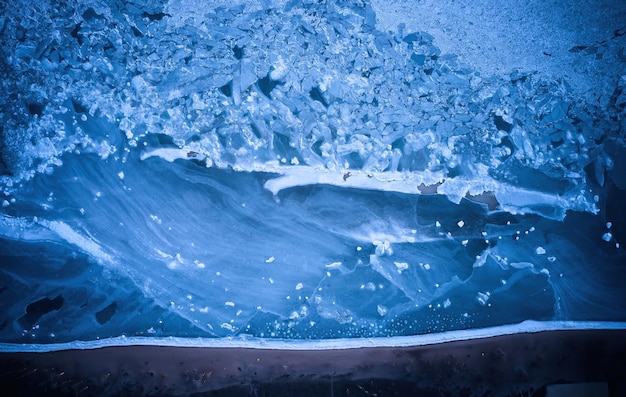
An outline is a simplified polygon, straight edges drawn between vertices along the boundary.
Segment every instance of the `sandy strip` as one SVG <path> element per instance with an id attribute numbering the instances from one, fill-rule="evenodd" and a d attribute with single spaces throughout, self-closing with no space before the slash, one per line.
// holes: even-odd
<path id="1" fill-rule="evenodd" d="M 313 343 L 300 343 L 303 349 L 289 349 L 284 345 L 268 343 L 261 348 L 239 347 L 190 347 L 135 345 L 57 351 L 45 353 L 23 352 L 0 352 L 0 389 L 35 395 L 43 390 L 84 395 L 147 395 L 177 395 L 211 391 L 239 395 L 290 395 L 330 395 L 331 388 L 334 395 L 368 395 L 363 391 L 383 393 L 387 392 L 416 393 L 435 390 L 453 394 L 470 389 L 478 396 L 490 392 L 494 395 L 504 395 L 539 389 L 548 384 L 574 382 L 605 382 L 612 390 L 626 387 L 626 329 L 615 325 L 614 329 L 571 329 L 515 333 L 496 336 L 474 332 L 473 337 L 463 340 L 447 340 L 439 334 L 429 336 L 442 342 L 402 346 L 403 339 L 391 338 L 391 345 L 382 338 L 374 340 L 379 346 L 365 347 L 371 340 L 356 340 L 362 347 L 335 345 L 349 341 L 341 340 L 327 344 L 338 348 L 317 349 Z M 249 345 L 259 347 L 259 340 Z"/>

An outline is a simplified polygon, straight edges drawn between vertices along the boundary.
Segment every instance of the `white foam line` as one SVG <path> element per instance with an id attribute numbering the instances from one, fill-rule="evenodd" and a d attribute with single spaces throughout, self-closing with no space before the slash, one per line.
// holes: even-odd
<path id="1" fill-rule="evenodd" d="M 428 170 L 420 172 L 373 172 L 358 170 L 333 170 L 308 166 L 284 166 L 275 161 L 264 163 L 256 163 L 249 165 L 232 167 L 237 171 L 250 172 L 266 172 L 280 174 L 276 177 L 266 182 L 264 187 L 275 195 L 285 189 L 301 186 L 324 184 L 348 188 L 372 190 L 390 191 L 411 194 L 420 194 L 418 186 L 422 184 L 428 186 L 443 182 L 445 178 L 443 172 L 432 172 Z M 191 148 L 183 147 L 181 148 L 160 148 L 144 151 L 139 155 L 142 161 L 152 157 L 158 157 L 166 161 L 171 162 L 178 160 L 206 160 L 206 155 L 196 152 Z"/>
<path id="2" fill-rule="evenodd" d="M 409 336 L 366 338 L 310 340 L 298 340 L 268 339 L 245 336 L 219 338 L 141 337 L 119 337 L 87 341 L 76 341 L 64 343 L 48 344 L 28 344 L 0 343 L 0 352 L 6 353 L 25 352 L 34 352 L 41 353 L 68 350 L 85 350 L 109 347 L 138 346 L 190 347 L 201 348 L 237 348 L 271 350 L 292 350 L 296 351 L 315 350 L 337 350 L 382 347 L 393 348 L 425 346 L 455 341 L 465 341 L 499 336 L 550 331 L 579 330 L 626 330 L 626 322 L 543 321 L 532 321 L 528 320 L 521 323 L 487 328 L 451 331 L 439 333 Z"/>
<path id="3" fill-rule="evenodd" d="M 322 184 L 345 188 L 393 192 L 408 194 L 423 194 L 422 188 L 426 188 L 437 194 L 444 195 L 457 204 L 468 194 L 474 196 L 489 193 L 493 195 L 503 210 L 513 214 L 528 214 L 537 213 L 532 206 L 548 206 L 565 210 L 589 211 L 596 214 L 598 210 L 595 205 L 586 203 L 582 197 L 564 198 L 555 193 L 547 193 L 517 187 L 485 176 L 469 179 L 461 177 L 455 178 L 446 178 L 442 172 L 418 171 L 407 172 L 391 171 L 378 172 L 346 169 L 332 170 L 310 166 L 285 166 L 275 162 L 261 163 L 256 163 L 245 166 L 234 166 L 233 170 L 248 172 L 266 172 L 279 174 L 275 177 L 265 182 L 264 187 L 276 197 L 281 191 L 289 188 Z M 204 160 L 207 156 L 188 148 L 179 148 L 155 149 L 141 153 L 141 161 L 154 156 L 170 162 L 180 159 L 187 160 Z M 553 219 L 562 220 L 563 214 L 554 216 L 538 213 L 540 215 Z"/>
<path id="4" fill-rule="evenodd" d="M 265 182 L 264 187 L 276 196 L 283 190 L 295 187 L 322 184 L 346 188 L 395 192 L 409 194 L 422 194 L 422 187 L 428 188 L 436 194 L 444 195 L 454 203 L 459 204 L 462 198 L 468 195 L 476 196 L 486 193 L 491 193 L 503 209 L 513 214 L 535 213 L 531 207 L 544 205 L 557 208 L 579 210 L 598 211 L 593 205 L 588 208 L 582 205 L 579 199 L 566 199 L 555 193 L 547 193 L 521 188 L 502 182 L 497 181 L 487 176 L 471 179 L 461 177 L 453 178 L 446 178 L 440 173 L 433 173 L 428 171 L 418 172 L 369 172 L 356 170 L 334 171 L 319 169 L 307 166 L 292 166 L 286 167 L 275 166 L 267 168 L 267 171 L 279 173 L 278 176 Z M 563 219 L 559 216 L 555 219 Z"/>
<path id="5" fill-rule="evenodd" d="M 270 171 L 279 172 L 279 176 L 266 182 L 264 187 L 275 195 L 285 189 L 301 186 L 324 184 L 347 188 L 388 191 L 410 194 L 420 194 L 419 185 L 434 185 L 443 181 L 443 175 L 429 172 L 368 172 L 356 170 L 333 171 L 304 166 L 293 166 L 289 167 L 274 167 Z"/>
<path id="6" fill-rule="evenodd" d="M 72 229 L 68 224 L 58 221 L 52 221 L 42 220 L 38 223 L 56 233 L 59 237 L 83 250 L 97 260 L 112 263 L 113 261 L 110 255 L 105 252 L 100 246 L 100 245 L 91 239 L 85 237 L 78 232 Z"/>

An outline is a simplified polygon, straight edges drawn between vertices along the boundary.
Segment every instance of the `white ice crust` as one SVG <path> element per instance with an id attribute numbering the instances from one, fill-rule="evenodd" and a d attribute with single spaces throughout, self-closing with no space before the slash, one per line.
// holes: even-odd
<path id="1" fill-rule="evenodd" d="M 122 346 L 158 346 L 181 347 L 214 348 L 238 348 L 272 350 L 296 350 L 300 351 L 317 350 L 337 350 L 382 347 L 402 347 L 425 346 L 457 341 L 464 341 L 509 335 L 553 331 L 578 330 L 626 330 L 626 322 L 545 321 L 536 321 L 528 320 L 517 324 L 513 324 L 487 328 L 451 331 L 433 334 L 379 338 L 344 338 L 320 340 L 301 340 L 265 339 L 242 335 L 237 337 L 215 338 L 193 338 L 171 337 L 164 338 L 150 337 L 128 337 L 124 336 L 90 341 L 75 341 L 66 343 L 50 344 L 22 344 L 0 343 L 0 352 L 49 352 L 67 350 L 83 350 Z"/>

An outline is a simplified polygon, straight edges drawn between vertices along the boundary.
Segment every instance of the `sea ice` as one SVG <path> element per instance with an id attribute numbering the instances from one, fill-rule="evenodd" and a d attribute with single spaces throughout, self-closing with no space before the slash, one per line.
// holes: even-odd
<path id="1" fill-rule="evenodd" d="M 93 2 L 89 0 L 58 4 L 46 0 L 35 5 L 11 2 L 0 23 L 4 51 L 0 96 L 0 199 L 0 291 L 3 295 L 0 339 L 7 341 L 64 341 L 124 334 L 222 336 L 246 333 L 263 337 L 302 338 L 405 335 L 518 322 L 528 319 L 624 320 L 623 266 L 624 222 L 620 204 L 624 197 L 624 78 L 618 81 L 613 98 L 605 108 L 575 96 L 565 82 L 540 73 L 513 71 L 507 76 L 484 76 L 453 55 L 442 53 L 428 32 L 380 32 L 370 2 L 266 2 L 259 9 L 241 4 L 200 13 L 181 2 Z"/>

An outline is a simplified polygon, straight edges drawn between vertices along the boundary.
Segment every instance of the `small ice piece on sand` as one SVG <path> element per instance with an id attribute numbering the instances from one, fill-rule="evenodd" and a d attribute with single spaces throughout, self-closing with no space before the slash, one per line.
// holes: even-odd
<path id="1" fill-rule="evenodd" d="M 602 236 L 602 239 L 607 242 L 609 242 L 612 238 L 612 233 L 608 232 L 606 233 Z"/>
<path id="2" fill-rule="evenodd" d="M 271 256 L 265 260 L 266 263 L 270 263 L 274 262 L 275 258 L 274 256 Z"/>
<path id="3" fill-rule="evenodd" d="M 541 246 L 538 246 L 535 250 L 536 254 L 538 255 L 542 255 L 546 254 L 546 250 Z"/>
<path id="4" fill-rule="evenodd" d="M 301 290 L 303 288 L 303 284 L 301 282 L 299 283 L 295 286 L 295 290 Z"/>
<path id="5" fill-rule="evenodd" d="M 443 307 L 446 308 L 450 307 L 451 306 L 451 302 L 449 298 L 447 299 L 443 302 Z"/>
<path id="6" fill-rule="evenodd" d="M 386 315 L 388 310 L 385 306 L 381 305 L 377 305 L 377 310 L 380 316 L 384 316 Z"/>
<path id="7" fill-rule="evenodd" d="M 459 228 L 463 228 L 464 224 L 465 224 L 463 220 L 459 220 L 457 223 L 457 224 Z"/>

